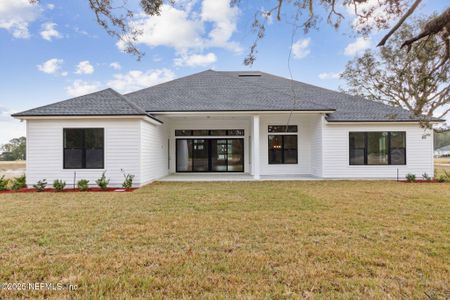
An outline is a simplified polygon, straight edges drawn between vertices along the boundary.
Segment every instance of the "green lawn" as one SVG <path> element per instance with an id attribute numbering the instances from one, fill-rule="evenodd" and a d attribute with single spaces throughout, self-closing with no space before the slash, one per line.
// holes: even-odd
<path id="1" fill-rule="evenodd" d="M 282 298 L 368 298 L 443 299 L 449 297 L 450 257 L 449 215 L 450 211 L 450 184 L 412 184 L 381 181 L 306 181 L 302 182 L 170 183 L 155 183 L 132 193 L 0 194 L 0 282 L 33 282 L 68 283 L 79 286 L 76 291 L 0 291 L 0 297 L 44 297 L 58 299 L 63 297 L 100 298 Z"/>

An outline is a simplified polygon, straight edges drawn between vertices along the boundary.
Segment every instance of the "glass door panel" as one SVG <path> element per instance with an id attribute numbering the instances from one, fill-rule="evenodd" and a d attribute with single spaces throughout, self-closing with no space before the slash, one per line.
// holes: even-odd
<path id="1" fill-rule="evenodd" d="M 218 172 L 223 172 L 227 171 L 227 140 L 225 139 L 220 139 L 216 140 L 211 140 L 211 171 Z"/>
<path id="2" fill-rule="evenodd" d="M 243 139 L 228 139 L 227 141 L 228 159 L 228 168 L 227 170 L 231 172 L 240 172 L 244 171 L 244 162 Z"/>
<path id="3" fill-rule="evenodd" d="M 176 171 L 179 172 L 188 172 L 192 171 L 192 140 L 184 139 L 180 139 L 176 141 Z"/>
<path id="4" fill-rule="evenodd" d="M 209 145 L 208 140 L 204 139 L 196 139 L 194 140 L 193 141 L 193 171 L 196 172 L 208 172 L 209 170 Z"/>

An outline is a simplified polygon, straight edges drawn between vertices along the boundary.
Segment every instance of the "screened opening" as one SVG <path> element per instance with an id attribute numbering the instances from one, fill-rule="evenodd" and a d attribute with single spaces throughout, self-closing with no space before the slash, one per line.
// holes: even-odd
<path id="1" fill-rule="evenodd" d="M 104 169 L 104 128 L 74 128 L 72 129 L 63 129 L 64 149 L 64 169 Z"/>

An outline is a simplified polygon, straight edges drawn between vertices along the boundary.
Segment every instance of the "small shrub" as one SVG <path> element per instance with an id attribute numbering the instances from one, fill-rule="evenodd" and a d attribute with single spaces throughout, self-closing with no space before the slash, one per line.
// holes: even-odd
<path id="1" fill-rule="evenodd" d="M 47 185 L 47 183 L 46 179 L 44 179 L 39 181 L 34 185 L 32 186 L 38 191 L 36 192 L 40 192 L 44 191 Z"/>
<path id="2" fill-rule="evenodd" d="M 0 191 L 4 191 L 7 190 L 8 185 L 9 181 L 7 178 L 6 180 L 4 175 L 0 177 Z"/>
<path id="3" fill-rule="evenodd" d="M 423 179 L 427 181 L 431 181 L 432 179 L 427 173 L 423 173 L 422 176 Z"/>
<path id="4" fill-rule="evenodd" d="M 77 181 L 77 186 L 80 191 L 87 191 L 89 187 L 89 180 L 84 179 Z"/>
<path id="5" fill-rule="evenodd" d="M 125 179 L 122 185 L 123 188 L 128 189 L 132 188 L 133 184 L 133 181 L 135 177 L 135 175 L 130 174 L 126 174 L 122 169 L 122 172 L 124 176 Z"/>
<path id="6" fill-rule="evenodd" d="M 28 187 L 27 186 L 26 183 L 26 176 L 24 175 L 17 177 L 12 180 L 12 184 L 11 189 L 13 190 L 17 190 Z"/>
<path id="7" fill-rule="evenodd" d="M 439 175 L 438 182 L 443 183 L 445 183 L 449 181 L 449 178 L 445 175 L 441 175 L 440 177 Z"/>
<path id="8" fill-rule="evenodd" d="M 104 173 L 103 171 L 101 178 L 96 181 L 97 184 L 102 190 L 106 190 L 108 187 L 110 180 L 111 179 L 106 179 L 106 174 L 105 176 L 106 170 Z"/>
<path id="9" fill-rule="evenodd" d="M 64 189 L 66 185 L 66 182 L 62 180 L 58 180 L 58 179 L 53 182 L 53 186 L 57 192 L 62 192 Z"/>
<path id="10" fill-rule="evenodd" d="M 406 176 L 407 183 L 408 182 L 416 182 L 416 176 L 414 174 L 410 173 L 409 172 Z"/>

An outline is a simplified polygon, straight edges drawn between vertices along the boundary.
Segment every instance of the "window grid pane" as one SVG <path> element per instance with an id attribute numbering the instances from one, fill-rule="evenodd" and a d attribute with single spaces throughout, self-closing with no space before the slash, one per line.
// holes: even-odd
<path id="1" fill-rule="evenodd" d="M 65 169 L 104 169 L 104 128 L 77 128 L 67 129 L 63 129 L 64 144 L 64 148 L 63 152 L 64 156 L 63 167 Z"/>
<path id="2" fill-rule="evenodd" d="M 349 132 L 349 165 L 406 165 L 406 132 Z"/>
<path id="3" fill-rule="evenodd" d="M 290 133 L 294 133 L 298 132 L 298 128 L 297 125 L 287 125 L 289 126 L 283 125 L 269 125 L 268 128 L 268 132 L 271 133 L 283 133 L 287 132 Z"/>
<path id="4" fill-rule="evenodd" d="M 298 139 L 297 135 L 268 135 L 268 158 L 269 164 L 298 164 L 298 145 L 297 141 Z"/>

